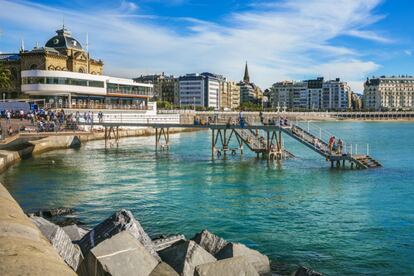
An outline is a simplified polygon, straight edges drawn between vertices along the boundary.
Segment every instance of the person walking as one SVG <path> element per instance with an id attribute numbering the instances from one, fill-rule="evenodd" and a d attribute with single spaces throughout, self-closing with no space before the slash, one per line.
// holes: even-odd
<path id="1" fill-rule="evenodd" d="M 329 147 L 330 153 L 332 153 L 335 141 L 335 136 L 331 136 L 329 140 Z"/>

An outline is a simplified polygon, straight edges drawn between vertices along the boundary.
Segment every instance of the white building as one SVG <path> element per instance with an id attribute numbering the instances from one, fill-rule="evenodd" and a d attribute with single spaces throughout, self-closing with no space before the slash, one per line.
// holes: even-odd
<path id="1" fill-rule="evenodd" d="M 365 110 L 408 110 L 414 108 L 414 77 L 410 76 L 393 77 L 389 77 L 381 76 L 383 77 L 369 79 L 365 82 L 364 87 L 363 105 Z"/>
<path id="2" fill-rule="evenodd" d="M 286 108 L 292 110 L 346 110 L 351 107 L 351 98 L 352 92 L 350 86 L 345 82 L 341 82 L 340 79 L 332 80 L 325 82 L 323 78 L 318 78 L 313 80 L 308 80 L 300 82 L 286 81 L 275 83 L 270 90 L 270 99 L 272 107 Z"/>
<path id="3" fill-rule="evenodd" d="M 352 108 L 352 90 L 350 86 L 346 82 L 342 82 L 338 77 L 337 79 L 324 82 L 321 103 L 322 101 L 322 107 L 321 105 L 322 110 L 332 110 L 345 111 Z"/>
<path id="4" fill-rule="evenodd" d="M 145 109 L 148 104 L 148 99 L 153 96 L 153 88 L 152 84 L 135 83 L 132 79 L 117 78 L 106 76 L 65 71 L 28 70 L 21 72 L 22 82 L 21 89 L 24 94 L 34 97 L 45 99 L 45 104 L 50 107 L 57 108 L 111 108 L 134 109 Z"/>
<path id="5" fill-rule="evenodd" d="M 220 85 L 221 77 L 210 73 L 204 73 L 200 74 L 188 74 L 179 78 L 179 88 L 180 106 L 186 106 L 205 107 L 210 108 L 219 109 L 220 95 Z"/>

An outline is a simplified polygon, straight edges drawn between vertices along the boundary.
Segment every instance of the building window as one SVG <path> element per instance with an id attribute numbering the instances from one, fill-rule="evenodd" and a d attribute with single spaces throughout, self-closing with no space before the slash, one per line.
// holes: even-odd
<path id="1" fill-rule="evenodd" d="M 30 66 L 30 70 L 36 70 L 38 68 L 37 64 L 33 64 Z"/>

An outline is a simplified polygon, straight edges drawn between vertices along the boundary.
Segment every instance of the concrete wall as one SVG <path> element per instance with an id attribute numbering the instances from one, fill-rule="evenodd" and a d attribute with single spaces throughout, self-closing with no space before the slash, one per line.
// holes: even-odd
<path id="1" fill-rule="evenodd" d="M 37 228 L 24 213 L 18 204 L 1 183 L 0 185 L 0 275 L 54 275 L 77 275 L 64 262 L 60 257 L 55 250 Z"/>

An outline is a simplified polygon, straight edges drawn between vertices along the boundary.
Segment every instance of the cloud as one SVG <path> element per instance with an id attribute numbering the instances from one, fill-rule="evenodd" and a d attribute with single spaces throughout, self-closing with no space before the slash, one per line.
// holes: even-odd
<path id="1" fill-rule="evenodd" d="M 121 1 L 120 9 L 121 13 L 122 11 L 129 12 L 133 12 L 137 10 L 138 8 L 137 4 L 133 3 L 135 2 L 130 2 L 128 1 L 125 0 Z"/>
<path id="2" fill-rule="evenodd" d="M 370 40 L 382 43 L 393 43 L 393 40 L 390 39 L 386 37 L 381 36 L 376 33 L 369 31 L 351 30 L 346 33 L 346 34 L 356 37 L 368 40 Z"/>
<path id="3" fill-rule="evenodd" d="M 404 50 L 404 53 L 408 56 L 412 56 L 412 51 L 410 50 Z"/>
<path id="4" fill-rule="evenodd" d="M 353 82 L 363 80 L 366 75 L 376 70 L 379 65 L 360 54 L 358 49 L 344 46 L 332 42 L 335 38 L 346 35 L 351 35 L 379 43 L 387 42 L 388 38 L 382 38 L 373 31 L 364 29 L 383 18 L 373 12 L 380 0 L 311 0 L 267 1 L 245 12 L 226 14 L 220 22 L 201 21 L 195 18 L 164 17 L 141 13 L 137 7 L 126 1 L 121 2 L 121 7 L 135 13 L 126 14 L 117 9 L 97 10 L 92 7 L 88 10 L 77 10 L 59 9 L 24 1 L 8 1 L 0 0 L 2 8 L 0 12 L 0 25 L 9 27 L 8 39 L 16 39 L 16 45 L 23 32 L 26 41 L 46 40 L 53 35 L 52 31 L 60 25 L 61 14 L 65 16 L 66 25 L 71 29 L 79 40 L 88 32 L 92 57 L 104 59 L 106 73 L 131 77 L 145 73 L 166 72 L 178 75 L 193 72 L 212 71 L 237 81 L 242 78 L 244 62 L 248 60 L 252 79 L 264 88 L 277 81 L 285 79 L 302 79 L 322 74 L 334 77 L 338 76 Z M 31 24 L 26 24 L 29 17 Z"/>

